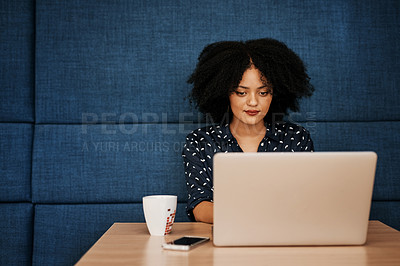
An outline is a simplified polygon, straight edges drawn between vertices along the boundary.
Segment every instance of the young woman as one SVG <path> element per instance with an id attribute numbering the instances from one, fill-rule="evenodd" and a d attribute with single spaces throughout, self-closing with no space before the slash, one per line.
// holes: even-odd
<path id="1" fill-rule="evenodd" d="M 227 41 L 214 43 L 206 46 L 200 55 L 196 69 L 188 80 L 193 86 L 191 97 L 195 102 L 200 111 L 205 114 L 208 121 L 212 121 L 214 125 L 198 129 L 188 135 L 182 154 L 184 162 L 188 199 L 187 211 L 191 220 L 213 223 L 213 173 L 212 160 L 215 153 L 222 152 L 280 152 L 313 151 L 313 143 L 307 130 L 297 125 L 287 122 L 279 122 L 289 110 L 298 111 L 298 100 L 302 97 L 311 96 L 314 90 L 311 84 L 302 60 L 283 43 L 273 39 L 259 39 L 242 42 Z"/>

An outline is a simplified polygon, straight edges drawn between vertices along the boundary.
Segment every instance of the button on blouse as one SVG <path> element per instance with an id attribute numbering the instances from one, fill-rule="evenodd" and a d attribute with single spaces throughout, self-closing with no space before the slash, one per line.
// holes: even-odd
<path id="1" fill-rule="evenodd" d="M 203 201 L 213 201 L 213 165 L 212 160 L 215 153 L 222 152 L 243 152 L 238 143 L 231 133 L 228 124 L 223 125 L 217 125 L 204 127 L 193 131 L 186 138 L 186 142 L 182 151 L 188 195 L 188 201 L 186 209 L 189 217 L 192 221 L 195 221 L 192 211 L 196 205 Z M 266 133 L 259 145 L 258 152 L 284 152 L 313 151 L 314 147 L 309 132 L 301 126 L 286 122 L 288 123 L 276 123 L 272 126 L 266 123 Z"/>

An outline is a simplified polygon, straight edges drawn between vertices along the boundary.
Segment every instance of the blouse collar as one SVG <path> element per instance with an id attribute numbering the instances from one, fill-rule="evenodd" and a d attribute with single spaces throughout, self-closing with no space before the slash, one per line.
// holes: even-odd
<path id="1" fill-rule="evenodd" d="M 231 142 L 235 139 L 229 128 L 229 124 L 224 124 L 222 125 L 217 125 L 216 128 L 217 133 L 218 133 L 222 136 L 227 136 L 226 138 L 222 137 L 222 140 L 227 142 Z M 278 133 L 276 128 L 272 127 L 273 126 L 269 123 L 267 123 L 265 124 L 266 128 L 266 132 L 264 138 L 265 139 L 271 139 L 275 141 L 279 141 L 279 138 Z"/>

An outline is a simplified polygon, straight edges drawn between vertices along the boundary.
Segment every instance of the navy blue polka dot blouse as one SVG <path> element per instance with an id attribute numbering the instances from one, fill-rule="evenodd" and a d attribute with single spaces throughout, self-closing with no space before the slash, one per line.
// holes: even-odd
<path id="1" fill-rule="evenodd" d="M 188 201 L 186 209 L 190 219 L 194 222 L 193 212 L 193 208 L 202 201 L 213 201 L 213 165 L 212 160 L 215 153 L 222 152 L 243 152 L 237 141 L 230 132 L 229 125 L 219 125 L 200 128 L 190 133 L 186 139 L 182 154 L 184 163 L 186 182 L 188 193 Z M 267 130 L 264 137 L 260 143 L 258 148 L 258 152 L 284 152 L 313 151 L 314 147 L 308 131 L 301 126 L 290 123 L 275 123 L 273 127 L 266 123 Z"/>

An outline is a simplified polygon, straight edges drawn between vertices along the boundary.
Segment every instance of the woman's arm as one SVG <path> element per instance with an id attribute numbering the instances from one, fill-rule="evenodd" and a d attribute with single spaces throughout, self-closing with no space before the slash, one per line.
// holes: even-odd
<path id="1" fill-rule="evenodd" d="M 208 223 L 213 223 L 213 203 L 209 201 L 203 201 L 197 205 L 196 206 L 193 210 L 193 214 L 195 217 L 196 221 Z"/>
<path id="2" fill-rule="evenodd" d="M 186 210 L 191 221 L 203 221 L 202 215 L 203 211 L 200 212 L 200 216 L 196 217 L 193 211 L 202 201 L 212 202 L 213 198 L 212 169 L 212 150 L 208 149 L 210 147 L 204 140 L 206 134 L 201 131 L 201 129 L 193 132 L 188 135 L 182 153 L 184 164 L 185 175 L 187 191 L 188 191 L 188 202 Z M 198 208 L 202 211 L 202 206 Z"/>

